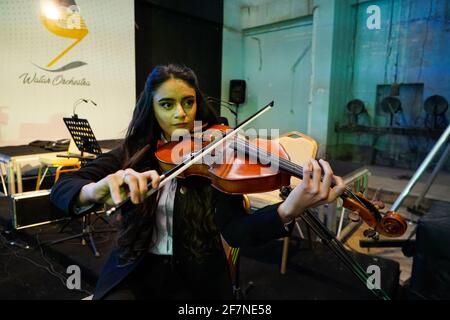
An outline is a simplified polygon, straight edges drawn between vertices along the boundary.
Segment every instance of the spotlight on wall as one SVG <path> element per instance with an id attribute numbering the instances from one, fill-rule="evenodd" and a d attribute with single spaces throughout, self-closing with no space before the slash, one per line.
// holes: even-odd
<path id="1" fill-rule="evenodd" d="M 60 9 L 56 4 L 54 1 L 46 1 L 42 3 L 42 7 L 41 8 L 43 16 L 51 20 L 56 20 L 60 19 L 61 15 Z"/>
<path id="2" fill-rule="evenodd" d="M 355 125 L 357 124 L 358 116 L 366 111 L 364 102 L 358 99 L 353 99 L 347 103 L 346 108 L 350 117 L 350 125 Z"/>
<path id="3" fill-rule="evenodd" d="M 424 108 L 427 113 L 434 116 L 443 115 L 445 114 L 448 109 L 448 104 L 447 100 L 443 97 L 439 95 L 434 95 L 427 98 L 424 103 Z"/>
<path id="4" fill-rule="evenodd" d="M 426 126 L 430 128 L 437 129 L 444 127 L 445 128 L 448 124 L 445 114 L 448 109 L 448 101 L 442 96 L 438 95 L 434 95 L 427 98 L 424 103 L 424 109 L 427 115 L 425 122 Z M 432 120 L 432 123 L 429 122 Z"/>

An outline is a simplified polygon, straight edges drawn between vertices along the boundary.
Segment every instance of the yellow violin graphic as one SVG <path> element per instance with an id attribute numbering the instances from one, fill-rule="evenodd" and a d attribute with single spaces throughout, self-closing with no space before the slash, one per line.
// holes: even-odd
<path id="1" fill-rule="evenodd" d="M 89 33 L 85 22 L 80 13 L 80 9 L 76 4 L 74 0 L 40 0 L 41 10 L 40 17 L 43 24 L 48 30 L 54 34 L 62 37 L 75 39 L 75 41 L 71 44 L 46 65 L 50 67 L 54 64 L 73 48 Z"/>

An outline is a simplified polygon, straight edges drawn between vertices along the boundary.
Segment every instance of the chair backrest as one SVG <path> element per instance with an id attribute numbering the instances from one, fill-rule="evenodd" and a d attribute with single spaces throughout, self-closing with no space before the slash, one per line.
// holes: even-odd
<path id="1" fill-rule="evenodd" d="M 240 248 L 231 247 L 221 235 L 222 244 L 227 260 L 229 271 L 233 285 L 237 285 L 236 281 L 237 281 L 236 277 L 238 258 L 239 258 Z M 248 214 L 250 213 L 251 209 L 250 205 L 250 201 L 247 195 L 245 193 L 243 196 L 243 204 L 244 208 Z"/>
<path id="2" fill-rule="evenodd" d="M 316 141 L 311 137 L 297 131 L 292 131 L 287 133 L 280 136 L 279 141 L 283 146 L 287 152 L 290 158 L 290 161 L 294 163 L 299 165 L 303 165 L 310 157 L 315 158 L 317 154 L 318 150 L 318 145 Z M 297 178 L 291 178 L 291 184 L 295 186 L 299 184 L 301 180 Z"/>

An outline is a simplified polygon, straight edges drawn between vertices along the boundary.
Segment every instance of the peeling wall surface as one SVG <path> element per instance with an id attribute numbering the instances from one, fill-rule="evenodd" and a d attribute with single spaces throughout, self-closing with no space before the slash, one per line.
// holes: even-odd
<path id="1" fill-rule="evenodd" d="M 311 39 L 312 25 L 310 21 L 295 23 L 285 28 L 279 27 L 273 30 L 268 29 L 245 32 L 244 39 L 244 77 L 248 85 L 247 105 L 253 107 L 249 108 L 243 107 L 239 113 L 239 117 L 241 121 L 272 100 L 275 100 L 275 108 L 265 115 L 255 121 L 254 127 L 259 128 L 277 127 L 281 133 L 295 130 L 306 132 L 307 128 L 308 106 L 308 100 L 311 71 Z"/>
<path id="2" fill-rule="evenodd" d="M 424 98 L 434 94 L 440 94 L 450 101 L 450 57 L 449 53 L 450 37 L 450 11 L 449 0 L 432 0 L 428 1 L 420 0 L 384 0 L 358 5 L 356 40 L 355 44 L 356 50 L 353 95 L 362 98 L 372 105 L 374 102 L 376 85 L 386 83 L 424 83 Z M 369 5 L 379 5 L 381 12 L 381 30 L 369 30 L 366 25 L 367 14 L 365 13 Z"/>
<path id="3" fill-rule="evenodd" d="M 243 75 L 243 47 L 241 22 L 240 7 L 240 1 L 236 1 L 224 0 L 224 19 L 223 34 L 222 57 L 222 75 L 221 100 L 228 101 L 229 99 L 229 80 L 234 79 L 242 79 Z M 220 114 L 230 120 L 230 124 L 234 124 L 234 116 L 229 110 L 223 107 Z"/>
<path id="4" fill-rule="evenodd" d="M 302 0 L 287 0 L 265 1 L 244 1 L 241 2 L 240 9 L 241 24 L 243 29 L 253 28 L 256 27 L 289 20 L 308 15 L 311 11 L 312 7 L 312 1 Z"/>
<path id="5" fill-rule="evenodd" d="M 281 133 L 296 130 L 307 132 L 308 107 L 311 73 L 312 22 L 310 13 L 312 6 L 312 1 L 285 0 L 271 1 L 225 1 L 224 20 L 224 36 L 222 74 L 222 100 L 229 100 L 229 79 L 243 79 L 247 82 L 246 102 L 238 107 L 238 120 L 242 121 L 270 101 L 275 100 L 275 108 L 252 124 L 254 128 L 271 128 L 275 124 Z M 222 115 L 230 119 L 230 124 L 234 124 L 234 116 L 226 109 L 222 107 Z"/>
<path id="6" fill-rule="evenodd" d="M 431 121 L 424 110 L 424 100 L 433 95 L 440 95 L 450 100 L 450 2 L 446 0 L 385 0 L 381 1 L 370 1 L 356 6 L 356 28 L 354 34 L 354 68 L 351 83 L 351 98 L 358 98 L 365 102 L 368 114 L 361 117 L 360 124 L 382 127 L 390 125 L 390 115 L 380 110 L 379 104 L 381 99 L 391 94 L 390 86 L 393 82 L 400 84 L 399 97 L 402 103 L 402 111 L 394 115 L 392 126 L 407 127 L 432 127 Z M 388 164 L 394 161 L 405 167 L 416 167 L 432 147 L 436 140 L 425 137 L 386 134 L 377 138 L 371 135 L 344 134 L 340 142 L 361 145 L 368 145 L 379 151 L 379 159 L 375 159 L 381 164 Z M 369 5 L 380 7 L 381 23 L 380 29 L 370 30 L 367 25 Z M 440 127 L 445 126 L 444 120 L 442 116 L 437 120 Z M 336 121 L 346 122 L 345 116 Z M 446 119 L 450 116 L 447 110 Z"/>
<path id="7" fill-rule="evenodd" d="M 255 112 L 267 102 L 274 99 L 277 107 L 266 117 L 254 123 L 256 128 L 273 127 L 277 125 L 280 129 L 280 133 L 295 130 L 308 134 L 320 143 L 319 154 L 339 158 L 344 150 L 341 146 L 353 146 L 352 153 L 357 159 L 358 147 L 362 153 L 367 148 L 375 153 L 371 158 L 364 161 L 415 168 L 434 144 L 436 139 L 426 136 L 356 133 L 337 133 L 334 126 L 348 124 L 350 119 L 345 105 L 352 99 L 359 99 L 364 102 L 367 112 L 358 117 L 358 124 L 378 128 L 389 126 L 426 128 L 436 124 L 424 111 L 424 100 L 433 95 L 441 95 L 450 102 L 450 0 L 313 0 L 225 0 L 222 84 L 222 100 L 228 100 L 229 79 L 242 79 L 247 81 L 246 102 L 239 107 L 239 121 Z M 380 102 L 394 92 L 402 102 L 402 111 L 395 114 L 393 119 L 380 108 Z M 222 114 L 235 121 L 233 115 L 223 107 Z M 445 118 L 441 116 L 436 123 L 441 127 L 445 126 Z M 398 93 L 393 90 L 392 83 L 398 83 Z M 450 113 L 447 109 L 445 117 L 449 119 Z"/>
<path id="8" fill-rule="evenodd" d="M 450 41 L 449 1 L 399 0 L 395 1 L 386 0 L 382 1 L 371 1 L 370 5 L 377 4 L 381 9 L 381 30 L 367 30 L 364 12 L 366 11 L 368 4 L 358 5 L 357 33 L 355 42 L 356 50 L 353 95 L 367 101 L 370 107 L 374 107 L 377 84 L 402 83 L 424 83 L 423 99 L 434 94 L 440 94 L 450 101 L 450 56 L 448 52 Z M 420 116 L 420 110 L 412 110 L 411 115 L 415 117 Z M 383 119 L 376 118 L 374 123 L 384 125 Z"/>

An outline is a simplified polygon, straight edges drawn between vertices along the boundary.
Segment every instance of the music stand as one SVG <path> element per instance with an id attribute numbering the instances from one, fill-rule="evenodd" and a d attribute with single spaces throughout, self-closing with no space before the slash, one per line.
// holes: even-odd
<path id="1" fill-rule="evenodd" d="M 85 157 L 84 152 L 96 155 L 102 154 L 101 148 L 97 140 L 87 119 L 80 119 L 76 114 L 69 118 L 63 118 L 64 121 L 77 147 L 82 155 L 70 154 L 64 157 L 72 157 L 79 158 L 82 163 L 83 164 L 90 160 L 96 159 L 93 157 Z M 78 234 L 50 242 L 51 245 L 77 238 L 82 238 L 82 244 L 85 245 L 88 241 L 95 256 L 100 256 L 95 244 L 93 237 L 93 233 L 99 233 L 115 231 L 117 230 L 115 228 L 95 231 L 93 226 L 98 219 L 100 219 L 112 227 L 109 221 L 98 215 L 100 212 L 94 211 L 82 217 L 82 232 Z M 91 222 L 91 213 L 95 214 L 97 219 L 93 222 Z M 63 226 L 60 231 L 61 232 L 65 229 L 72 220 L 71 220 Z"/>
<path id="2" fill-rule="evenodd" d="M 75 115 L 69 118 L 63 118 L 67 128 L 78 149 L 81 153 L 81 157 L 78 155 L 73 155 L 69 154 L 68 157 L 72 156 L 80 159 L 80 160 L 85 162 L 89 160 L 93 160 L 93 157 L 85 157 L 84 152 L 95 155 L 103 154 L 101 148 L 97 140 L 87 119 L 77 118 L 79 116 Z"/>

